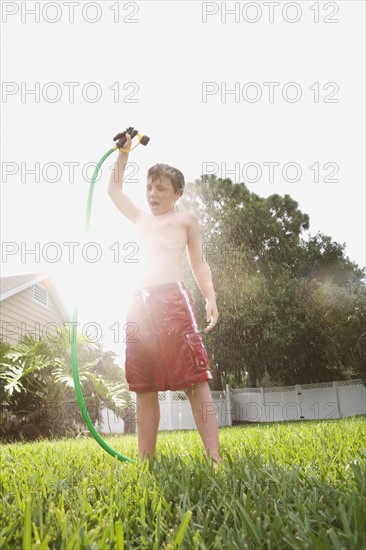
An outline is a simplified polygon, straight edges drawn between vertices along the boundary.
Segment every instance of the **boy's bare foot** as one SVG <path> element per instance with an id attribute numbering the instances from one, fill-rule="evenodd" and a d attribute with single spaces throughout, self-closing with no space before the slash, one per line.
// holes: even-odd
<path id="1" fill-rule="evenodd" d="M 211 454 L 209 450 L 207 450 L 205 454 L 207 460 L 210 465 L 211 463 L 215 471 L 222 462 L 222 459 L 220 455 L 217 453 Z"/>

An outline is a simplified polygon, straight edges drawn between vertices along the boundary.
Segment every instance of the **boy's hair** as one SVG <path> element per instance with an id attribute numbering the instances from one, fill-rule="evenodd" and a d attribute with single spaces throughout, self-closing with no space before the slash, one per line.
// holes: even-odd
<path id="1" fill-rule="evenodd" d="M 184 191 L 185 183 L 184 177 L 183 173 L 179 170 L 167 164 L 158 163 L 153 166 L 149 168 L 147 175 L 147 179 L 153 181 L 157 180 L 162 174 L 170 179 L 173 186 L 174 190 L 182 196 Z"/>

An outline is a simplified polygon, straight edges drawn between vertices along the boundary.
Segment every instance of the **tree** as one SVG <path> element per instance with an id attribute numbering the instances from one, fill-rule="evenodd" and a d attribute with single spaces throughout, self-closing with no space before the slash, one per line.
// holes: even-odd
<path id="1" fill-rule="evenodd" d="M 298 203 L 289 196 L 273 195 L 265 199 L 249 191 L 243 183 L 233 184 L 230 180 L 204 175 L 200 179 L 187 185 L 185 196 L 181 199 L 183 209 L 195 212 L 200 219 L 203 238 L 203 257 L 210 265 L 217 295 L 220 318 L 216 329 L 205 338 L 213 369 L 215 389 L 220 389 L 228 382 L 238 385 L 256 386 L 263 383 L 279 385 L 322 381 L 360 375 L 365 357 L 365 272 L 344 256 L 344 246 L 335 242 L 328 236 L 319 234 L 307 240 L 305 233 L 309 227 L 309 216 L 298 209 Z M 185 280 L 197 303 L 200 322 L 204 325 L 204 304 L 191 275 L 185 258 L 184 266 Z"/>

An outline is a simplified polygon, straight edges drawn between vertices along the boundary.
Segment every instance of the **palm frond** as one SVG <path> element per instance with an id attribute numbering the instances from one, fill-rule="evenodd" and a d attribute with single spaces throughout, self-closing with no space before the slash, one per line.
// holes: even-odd
<path id="1" fill-rule="evenodd" d="M 122 407 L 127 404 L 126 394 L 126 390 L 125 386 L 121 383 L 112 382 L 105 380 L 105 378 L 100 375 L 90 373 L 88 377 L 92 385 L 95 392 L 107 406 L 116 411 Z"/>

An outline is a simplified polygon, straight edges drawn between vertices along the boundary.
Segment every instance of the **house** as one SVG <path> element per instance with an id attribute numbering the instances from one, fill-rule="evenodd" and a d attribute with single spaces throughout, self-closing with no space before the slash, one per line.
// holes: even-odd
<path id="1" fill-rule="evenodd" d="M 37 338 L 52 342 L 60 335 L 60 331 L 66 327 L 65 323 L 71 323 L 71 316 L 63 302 L 54 280 L 49 272 L 2 277 L 0 281 L 0 340 L 5 341 L 12 345 L 16 344 L 22 335 L 26 334 L 33 335 Z"/>
<path id="2" fill-rule="evenodd" d="M 63 302 L 62 298 L 50 273 L 33 273 L 24 275 L 19 275 L 0 278 L 0 341 L 5 341 L 12 345 L 16 344 L 22 335 L 26 334 L 33 335 L 37 338 L 51 342 L 57 340 L 60 330 L 65 328 L 66 324 L 72 322 L 72 318 Z M 102 420 L 100 428 L 105 433 L 123 433 L 125 423 L 120 417 L 116 418 L 112 410 L 101 408 Z M 129 421 L 133 430 L 133 419 Z"/>

